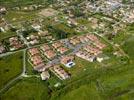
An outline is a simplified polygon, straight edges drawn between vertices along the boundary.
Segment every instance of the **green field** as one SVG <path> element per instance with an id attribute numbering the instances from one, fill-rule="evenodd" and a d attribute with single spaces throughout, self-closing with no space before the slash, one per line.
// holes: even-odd
<path id="1" fill-rule="evenodd" d="M 132 67 L 130 68 L 127 66 L 124 67 L 128 67 L 127 69 L 121 72 L 120 72 L 117 74 L 108 75 L 101 78 L 100 79 L 100 83 L 102 86 L 104 90 L 104 94 L 107 98 L 111 99 L 109 98 L 113 98 L 113 99 L 122 97 L 127 94 L 132 93 L 134 93 L 134 76 L 133 78 L 134 69 Z M 132 100 L 132 99 L 134 96 L 130 95 L 130 98 L 127 99 L 131 100 Z M 123 98 L 121 99 L 123 100 Z"/>
<path id="2" fill-rule="evenodd" d="M 22 6 L 33 4 L 40 4 L 44 1 L 42 0 L 0 0 L 1 5 L 3 5 L 9 7 Z"/>
<path id="3" fill-rule="evenodd" d="M 14 32 L 9 31 L 5 32 L 0 32 L 0 40 L 2 40 L 9 37 L 16 35 L 16 33 Z"/>
<path id="4" fill-rule="evenodd" d="M 22 66 L 22 60 L 23 56 L 22 58 L 22 52 L 20 52 L 18 53 L 12 54 L 12 55 L 0 58 L 0 88 L 1 88 L 9 81 L 15 77 L 19 74 L 21 73 L 22 68 L 23 64 Z"/>
<path id="5" fill-rule="evenodd" d="M 134 36 L 130 36 L 129 38 L 125 40 L 125 42 L 122 47 L 123 47 L 124 51 L 130 56 L 130 60 L 134 60 L 134 51 L 133 53 L 134 49 Z"/>
<path id="6" fill-rule="evenodd" d="M 37 18 L 36 12 L 38 11 L 36 11 L 32 12 L 34 11 L 29 12 L 17 11 L 8 11 L 8 13 L 4 16 L 7 21 L 10 22 L 16 22 L 27 21 L 31 20 L 35 18 Z"/>
<path id="7" fill-rule="evenodd" d="M 4 100 L 45 100 L 43 99 L 48 100 L 49 96 L 49 91 L 47 87 L 47 83 L 43 81 L 42 82 L 40 78 L 26 78 L 28 79 L 23 79 L 21 80 L 15 85 L 11 88 L 4 94 L 1 96 L 1 99 Z"/>
<path id="8" fill-rule="evenodd" d="M 90 83 L 90 84 L 80 86 L 79 88 L 69 92 L 70 93 L 64 94 L 66 95 L 61 96 L 60 100 L 102 100 L 101 96 L 99 95 L 99 91 L 97 91 L 97 88 L 95 84 L 94 83 Z"/>

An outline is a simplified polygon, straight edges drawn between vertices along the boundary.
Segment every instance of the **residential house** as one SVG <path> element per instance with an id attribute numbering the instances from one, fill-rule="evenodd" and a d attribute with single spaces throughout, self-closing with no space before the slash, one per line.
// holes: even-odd
<path id="1" fill-rule="evenodd" d="M 5 14 L 7 11 L 8 10 L 4 7 L 0 6 L 0 14 Z"/>
<path id="2" fill-rule="evenodd" d="M 87 46 L 83 47 L 84 51 L 85 49 L 86 51 L 91 53 L 92 54 L 97 55 L 103 52 L 97 48 L 90 45 L 85 45 Z"/>
<path id="3" fill-rule="evenodd" d="M 39 31 L 38 34 L 40 36 L 47 36 L 49 34 L 48 31 Z"/>
<path id="4" fill-rule="evenodd" d="M 82 51 L 78 51 L 76 54 L 76 56 L 77 56 L 88 61 L 93 62 L 94 61 L 96 57 L 92 54 L 86 51 L 80 50 Z"/>
<path id="5" fill-rule="evenodd" d="M 24 47 L 24 45 L 20 40 L 19 38 L 15 36 L 16 37 L 13 37 L 9 38 L 10 48 L 11 51 L 19 49 L 23 47 Z"/>
<path id="6" fill-rule="evenodd" d="M 98 39 L 94 34 L 87 34 L 87 36 L 86 37 L 90 39 L 90 40 L 94 42 L 99 40 Z"/>
<path id="7" fill-rule="evenodd" d="M 52 44 L 52 46 L 56 49 L 62 46 L 63 44 L 59 41 Z"/>
<path id="8" fill-rule="evenodd" d="M 94 45 L 101 50 L 107 46 L 99 41 L 95 41 L 97 42 L 94 42 Z"/>
<path id="9" fill-rule="evenodd" d="M 42 80 L 46 80 L 50 78 L 50 75 L 48 71 L 43 71 L 41 74 L 41 78 Z"/>
<path id="10" fill-rule="evenodd" d="M 53 65 L 53 70 L 54 74 L 62 80 L 64 80 L 70 77 L 70 75 L 61 67 L 59 65 L 55 65 L 54 67 Z"/>
<path id="11" fill-rule="evenodd" d="M 56 55 L 56 54 L 53 50 L 49 50 L 45 52 L 44 51 L 44 56 L 45 54 L 47 58 L 51 59 L 55 57 Z"/>
<path id="12" fill-rule="evenodd" d="M 30 59 L 32 62 L 34 69 L 35 70 L 39 72 L 45 71 L 44 70 L 45 65 L 43 61 L 43 60 L 40 55 L 34 55 L 36 56 L 32 56 Z"/>
<path id="13" fill-rule="evenodd" d="M 68 55 L 70 56 L 63 56 L 60 61 L 61 63 L 62 64 L 69 68 L 75 65 L 74 61 L 73 63 L 74 57 L 75 56 L 70 55 L 72 56 Z"/>
<path id="14" fill-rule="evenodd" d="M 32 48 L 28 50 L 29 54 L 32 56 L 36 55 L 40 53 L 38 49 L 39 48 Z"/>
<path id="15" fill-rule="evenodd" d="M 90 41 L 89 38 L 88 38 L 84 35 L 80 36 L 79 37 L 80 41 L 83 43 L 89 42 Z"/>
<path id="16" fill-rule="evenodd" d="M 46 44 L 45 44 L 40 47 L 43 52 L 44 50 L 44 52 L 48 50 L 50 50 L 50 46 Z"/>
<path id="17" fill-rule="evenodd" d="M 70 38 L 70 43 L 74 45 L 76 45 L 80 43 L 79 39 L 77 38 L 72 38 L 71 40 Z"/>
<path id="18" fill-rule="evenodd" d="M 61 48 L 57 48 L 57 51 L 61 53 L 62 54 L 63 54 L 69 50 L 68 48 L 64 47 L 59 47 Z"/>

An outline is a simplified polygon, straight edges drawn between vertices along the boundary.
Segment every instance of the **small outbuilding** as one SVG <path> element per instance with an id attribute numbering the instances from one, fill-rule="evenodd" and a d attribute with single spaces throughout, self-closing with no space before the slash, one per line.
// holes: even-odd
<path id="1" fill-rule="evenodd" d="M 45 71 L 41 73 L 41 78 L 42 80 L 46 80 L 50 78 L 50 75 L 48 71 Z"/>

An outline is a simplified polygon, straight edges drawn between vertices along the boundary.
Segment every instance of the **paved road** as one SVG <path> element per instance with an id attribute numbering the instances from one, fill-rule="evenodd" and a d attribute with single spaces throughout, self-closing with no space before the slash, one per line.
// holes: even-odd
<path id="1" fill-rule="evenodd" d="M 22 76 L 26 74 L 26 50 L 24 50 L 23 53 L 23 69 L 21 75 Z"/>
<path id="2" fill-rule="evenodd" d="M 19 52 L 26 50 L 26 47 L 25 49 L 21 49 L 16 51 L 3 53 L 4 54 L 0 54 L 0 58 L 4 57 L 5 56 L 6 56 Z"/>

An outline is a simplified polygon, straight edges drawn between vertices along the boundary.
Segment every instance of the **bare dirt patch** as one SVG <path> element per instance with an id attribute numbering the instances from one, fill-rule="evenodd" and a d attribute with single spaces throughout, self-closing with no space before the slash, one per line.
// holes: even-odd
<path id="1" fill-rule="evenodd" d="M 40 11 L 42 12 L 39 12 L 39 14 L 44 16 L 47 17 L 53 16 L 57 14 L 58 12 L 55 10 L 51 8 L 47 8 L 49 9 L 44 9 Z"/>

